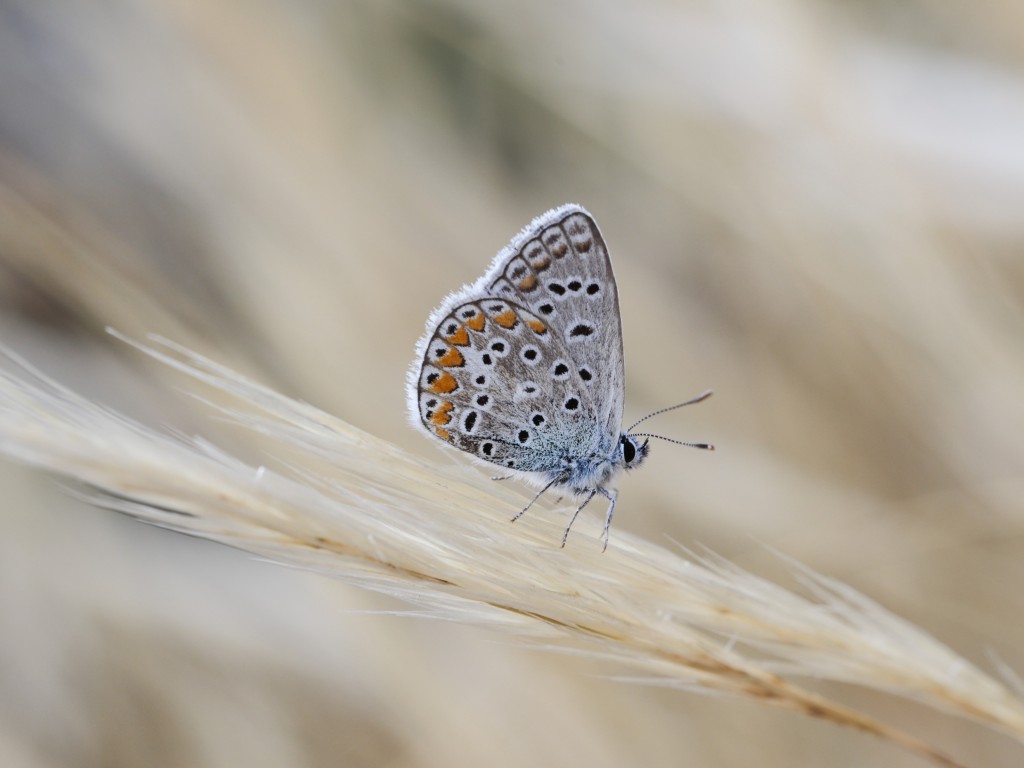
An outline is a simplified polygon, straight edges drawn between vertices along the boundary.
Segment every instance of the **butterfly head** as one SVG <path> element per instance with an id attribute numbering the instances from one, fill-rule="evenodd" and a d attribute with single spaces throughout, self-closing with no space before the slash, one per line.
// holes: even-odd
<path id="1" fill-rule="evenodd" d="M 624 432 L 620 436 L 619 447 L 622 466 L 628 470 L 638 467 L 647 457 L 649 450 L 649 439 L 644 439 L 642 443 L 634 436 Z"/>
<path id="2" fill-rule="evenodd" d="M 620 434 L 619 447 L 621 454 L 621 464 L 627 469 L 632 469 L 640 465 L 649 453 L 649 438 L 655 438 L 680 445 L 709 450 L 714 450 L 714 446 L 710 443 L 682 441 L 651 433 L 633 433 L 632 430 L 641 423 L 657 415 L 689 405 L 701 402 L 711 396 L 712 392 L 709 390 L 694 398 L 679 404 L 658 410 L 640 419 Z M 641 445 L 639 438 L 646 438 Z"/>

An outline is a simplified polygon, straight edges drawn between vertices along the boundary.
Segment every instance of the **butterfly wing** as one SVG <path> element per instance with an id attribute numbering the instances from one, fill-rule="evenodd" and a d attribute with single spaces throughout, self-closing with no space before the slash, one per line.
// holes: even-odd
<path id="1" fill-rule="evenodd" d="M 606 244 L 592 216 L 579 205 L 569 204 L 548 212 L 534 220 L 500 255 L 491 269 L 498 275 L 488 286 L 488 293 L 513 300 L 535 313 L 555 330 L 555 343 L 563 342 L 565 354 L 571 358 L 587 392 L 592 394 L 598 420 L 605 430 L 617 436 L 621 425 L 624 396 L 624 364 L 620 315 L 616 284 Z"/>
<path id="2" fill-rule="evenodd" d="M 428 321 L 428 334 L 421 340 L 409 383 L 410 413 L 416 423 L 437 437 L 484 460 L 518 471 L 556 473 L 565 457 L 581 456 L 616 439 L 621 422 L 624 378 L 617 293 L 607 250 L 594 221 L 580 206 L 567 205 L 534 219 L 498 256 L 482 279 L 449 297 Z"/>

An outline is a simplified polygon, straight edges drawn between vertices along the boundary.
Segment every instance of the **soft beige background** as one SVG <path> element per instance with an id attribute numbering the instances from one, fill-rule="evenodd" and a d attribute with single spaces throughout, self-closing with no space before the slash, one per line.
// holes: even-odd
<path id="1" fill-rule="evenodd" d="M 2 342 L 74 388 L 144 420 L 220 439 L 222 426 L 175 392 L 171 377 L 102 332 L 109 324 L 134 337 L 158 331 L 415 451 L 440 455 L 405 423 L 403 377 L 425 317 L 446 292 L 478 277 L 495 252 L 536 213 L 570 200 L 593 211 L 611 248 L 619 282 L 627 355 L 627 419 L 714 387 L 714 399 L 651 424 L 666 435 L 717 442 L 715 455 L 658 444 L 643 471 L 623 480 L 617 525 L 661 541 L 709 547 L 757 573 L 793 583 L 772 548 L 859 589 L 985 667 L 993 654 L 1024 669 L 1024 14 L 1014 3 L 662 2 L 320 2 L 127 0 L 101 4 L 0 0 L 0 331 Z M 610 682 L 621 670 L 521 649 L 477 629 L 373 613 L 404 606 L 82 506 L 52 480 L 0 464 L 0 764 L 7 766 L 917 766 L 920 762 L 863 736 L 750 704 Z M 826 691 L 930 740 L 973 766 L 1019 766 L 1023 750 L 1002 736 L 877 696 L 831 687 Z M 597 546 L 594 515 L 570 545 Z"/>

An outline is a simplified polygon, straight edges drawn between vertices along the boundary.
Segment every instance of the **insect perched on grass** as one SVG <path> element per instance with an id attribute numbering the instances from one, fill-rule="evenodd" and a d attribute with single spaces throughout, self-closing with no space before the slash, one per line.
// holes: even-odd
<path id="1" fill-rule="evenodd" d="M 652 416 L 707 399 L 711 392 L 650 414 L 623 431 L 624 369 L 621 325 L 616 284 L 606 245 L 591 215 L 580 206 L 569 203 L 537 217 L 504 248 L 479 280 L 449 295 L 429 318 L 408 378 L 408 406 L 413 422 L 434 437 L 477 458 L 502 467 L 507 476 L 520 478 L 541 487 L 530 503 L 514 519 L 518 519 L 548 489 L 554 488 L 582 499 L 563 534 L 562 547 L 579 512 L 599 493 L 609 501 L 603 536 L 606 549 L 618 491 L 608 485 L 620 470 L 637 468 L 648 455 L 650 437 L 713 451 L 711 444 L 683 442 L 648 433 L 635 433 L 631 430 Z"/>

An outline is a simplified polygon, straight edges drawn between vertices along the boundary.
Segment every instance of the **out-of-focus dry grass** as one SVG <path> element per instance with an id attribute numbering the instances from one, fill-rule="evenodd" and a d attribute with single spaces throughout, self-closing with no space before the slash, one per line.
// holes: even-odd
<path id="1" fill-rule="evenodd" d="M 69 386 L 143 418 L 221 439 L 220 429 L 101 332 L 108 323 L 133 336 L 160 332 L 381 436 L 437 458 L 436 450 L 405 426 L 402 376 L 426 315 L 447 291 L 473 278 L 531 215 L 571 199 L 595 212 L 616 261 L 627 346 L 628 418 L 713 386 L 716 399 L 658 421 L 660 432 L 717 443 L 712 457 L 660 445 L 642 472 L 623 480 L 617 526 L 656 540 L 705 544 L 759 575 L 786 577 L 769 546 L 856 587 L 984 667 L 991 650 L 1017 670 L 1024 667 L 1023 523 L 1024 509 L 1024 27 L 1017 9 L 993 3 L 951 8 L 766 3 L 740 9 L 722 4 L 424 4 L 122 3 L 102 10 L 9 0 L 0 3 L 0 332 L 2 340 Z M 0 763 L 12 765 L 522 765 L 669 765 L 920 764 L 860 735 L 744 704 L 608 682 L 622 670 L 510 648 L 473 629 L 357 612 L 403 607 L 75 505 L 50 482 L 4 465 L 0 575 Z M 1021 747 L 984 729 L 854 691 L 822 688 L 932 741 L 970 765 L 1019 765 Z M 590 518 L 569 546 L 589 546 L 600 522 Z"/>

